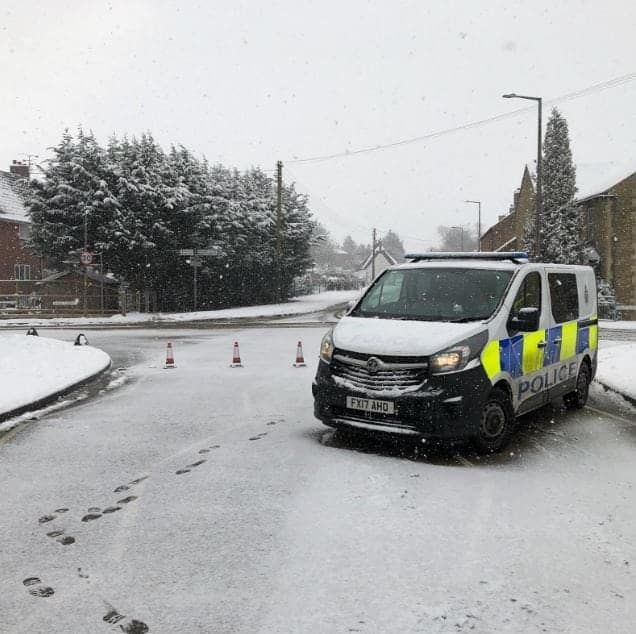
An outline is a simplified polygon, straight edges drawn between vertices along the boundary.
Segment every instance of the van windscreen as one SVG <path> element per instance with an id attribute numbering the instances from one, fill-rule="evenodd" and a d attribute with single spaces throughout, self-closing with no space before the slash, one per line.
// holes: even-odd
<path id="1" fill-rule="evenodd" d="M 498 306 L 512 276 L 513 271 L 489 269 L 450 268 L 421 268 L 388 270 L 371 286 L 358 306 L 350 315 L 358 317 L 374 317 L 394 319 L 457 322 L 482 320 L 490 317 Z"/>

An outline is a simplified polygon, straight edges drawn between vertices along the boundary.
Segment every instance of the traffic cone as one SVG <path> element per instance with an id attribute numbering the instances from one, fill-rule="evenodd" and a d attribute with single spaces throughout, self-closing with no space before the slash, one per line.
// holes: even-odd
<path id="1" fill-rule="evenodd" d="M 165 369 L 176 368 L 173 352 L 172 345 L 170 342 L 168 342 L 166 352 L 166 361 L 164 367 Z"/>
<path id="2" fill-rule="evenodd" d="M 294 364 L 292 365 L 295 367 L 306 367 L 306 362 L 305 364 L 304 357 L 302 347 L 302 342 L 298 340 L 296 356 L 296 360 Z"/>
<path id="3" fill-rule="evenodd" d="M 232 362 L 230 367 L 243 367 L 241 361 L 239 349 L 239 345 L 237 341 L 235 341 L 233 345 L 233 357 Z"/>

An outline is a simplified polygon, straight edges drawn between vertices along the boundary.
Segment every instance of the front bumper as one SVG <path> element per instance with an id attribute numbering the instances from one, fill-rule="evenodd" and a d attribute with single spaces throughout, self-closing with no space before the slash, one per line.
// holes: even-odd
<path id="1" fill-rule="evenodd" d="M 492 386 L 481 366 L 460 372 L 443 375 L 430 376 L 419 389 L 396 396 L 357 389 L 353 386 L 338 385 L 332 377 L 329 364 L 320 361 L 312 389 L 314 397 L 314 415 L 326 425 L 337 428 L 392 434 L 407 437 L 452 440 L 466 439 L 474 435 L 478 428 L 482 408 Z M 395 406 L 395 413 L 390 415 L 353 410 L 346 407 L 346 396 L 353 396 L 392 401 Z"/>

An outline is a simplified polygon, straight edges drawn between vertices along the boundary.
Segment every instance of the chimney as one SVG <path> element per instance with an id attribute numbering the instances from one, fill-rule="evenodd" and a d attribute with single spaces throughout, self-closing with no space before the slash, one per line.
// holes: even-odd
<path id="1" fill-rule="evenodd" d="M 17 176 L 24 178 L 30 178 L 30 172 L 29 165 L 25 164 L 21 161 L 13 160 L 10 166 L 10 173 Z"/>
<path id="2" fill-rule="evenodd" d="M 516 211 L 518 205 L 520 194 L 520 189 L 516 189 L 518 190 L 515 190 L 513 198 L 513 206 Z"/>

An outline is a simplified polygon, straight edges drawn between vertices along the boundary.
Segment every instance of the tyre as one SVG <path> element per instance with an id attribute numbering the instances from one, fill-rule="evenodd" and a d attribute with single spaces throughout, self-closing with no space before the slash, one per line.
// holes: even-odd
<path id="1" fill-rule="evenodd" d="M 591 379 L 591 373 L 589 365 L 586 361 L 583 361 L 580 367 L 578 377 L 577 375 L 576 389 L 568 394 L 564 395 L 563 400 L 567 409 L 580 409 L 584 407 L 587 401 L 589 392 L 589 386 Z"/>
<path id="2" fill-rule="evenodd" d="M 483 453 L 494 453 L 500 451 L 508 444 L 514 430 L 515 417 L 510 398 L 506 391 L 495 387 L 490 393 L 487 400 L 482 409 L 479 421 L 479 427 L 474 442 L 478 450 Z"/>

